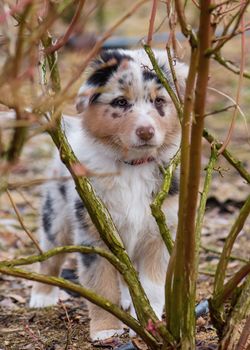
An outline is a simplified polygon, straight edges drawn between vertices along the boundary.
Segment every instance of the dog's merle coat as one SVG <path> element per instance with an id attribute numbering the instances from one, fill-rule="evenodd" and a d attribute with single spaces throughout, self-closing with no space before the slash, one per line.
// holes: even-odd
<path id="1" fill-rule="evenodd" d="M 81 116 L 80 120 L 65 120 L 66 133 L 76 155 L 87 168 L 96 173 L 112 173 L 108 176 L 96 176 L 91 179 L 95 191 L 108 208 L 129 255 L 139 273 L 140 279 L 155 312 L 160 318 L 163 309 L 164 299 L 164 284 L 168 255 L 155 221 L 150 212 L 150 204 L 154 196 L 159 190 L 162 178 L 158 165 L 166 165 L 179 147 L 180 129 L 179 123 L 173 103 L 154 72 L 147 56 L 143 50 L 130 51 L 116 50 L 109 50 L 103 52 L 90 66 L 86 83 L 81 87 L 77 101 L 77 108 Z M 75 190 L 73 181 L 59 183 L 51 183 L 45 186 L 40 235 L 40 242 L 42 249 L 46 250 L 56 245 L 74 244 L 94 246 L 104 246 L 84 207 Z M 128 290 L 123 281 L 114 268 L 104 259 L 94 254 L 88 255 L 78 254 L 78 272 L 81 283 L 126 309 L 130 308 L 131 314 L 136 317 Z M 89 304 L 91 322 L 90 331 L 92 339 L 105 338 L 122 330 L 122 326 L 116 318 L 94 305 Z M 54 287 L 36 284 L 33 289 L 30 303 L 31 307 L 43 307 L 57 302 L 58 290 Z M 163 209 L 166 214 L 168 224 L 174 233 L 177 215 L 178 176 L 175 175 L 168 198 L 164 202 Z M 56 275 L 60 274 L 60 267 L 63 261 L 63 256 L 58 256 L 41 264 L 41 272 Z M 159 65 L 165 73 L 166 78 L 173 84 L 167 63 L 166 52 L 156 51 L 155 54 Z M 186 66 L 177 62 L 175 67 L 181 92 L 185 88 Z M 68 172 L 56 156 L 52 166 L 52 174 L 66 176 Z"/>

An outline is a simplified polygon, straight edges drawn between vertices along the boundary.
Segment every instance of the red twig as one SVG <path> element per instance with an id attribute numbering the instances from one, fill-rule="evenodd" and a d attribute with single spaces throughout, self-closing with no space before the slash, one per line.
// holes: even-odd
<path id="1" fill-rule="evenodd" d="M 7 19 L 9 17 L 13 15 L 21 12 L 25 7 L 26 6 L 34 0 L 23 0 L 18 2 L 17 5 L 13 6 L 9 11 L 5 12 L 1 15 L 0 16 L 0 24 L 4 23 Z"/>
<path id="2" fill-rule="evenodd" d="M 49 47 L 45 50 L 45 54 L 50 54 L 58 50 L 66 44 L 66 43 L 69 39 L 72 33 L 77 22 L 80 17 L 82 9 L 85 3 L 85 0 L 79 0 L 77 8 L 75 13 L 70 24 L 63 37 L 62 37 L 58 40 L 56 44 Z"/>
<path id="3" fill-rule="evenodd" d="M 241 19 L 241 31 L 242 29 L 241 38 L 241 53 L 240 70 L 239 79 L 236 98 L 236 105 L 233 112 L 233 115 L 229 130 L 226 138 L 218 152 L 220 155 L 225 150 L 229 143 L 231 139 L 237 115 L 238 110 L 237 106 L 239 105 L 241 88 L 242 88 L 243 78 L 244 69 L 245 65 L 245 60 L 246 40 L 246 35 L 244 30 L 245 24 L 244 14 Z M 241 0 L 241 6 L 243 7 L 244 3 L 244 2 L 245 1 Z"/>
<path id="4" fill-rule="evenodd" d="M 156 14 L 157 4 L 157 0 L 153 0 L 153 2 L 152 7 L 150 20 L 149 25 L 148 36 L 147 41 L 147 45 L 151 46 L 153 33 L 154 25 Z"/>

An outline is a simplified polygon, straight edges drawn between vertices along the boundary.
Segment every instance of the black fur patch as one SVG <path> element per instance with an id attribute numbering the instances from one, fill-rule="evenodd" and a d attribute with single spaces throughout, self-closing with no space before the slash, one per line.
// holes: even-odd
<path id="1" fill-rule="evenodd" d="M 96 93 L 92 95 L 89 101 L 89 104 L 93 104 L 97 102 L 98 102 L 98 98 L 100 97 L 101 93 Z"/>
<path id="2" fill-rule="evenodd" d="M 46 197 L 46 199 L 43 205 L 42 212 L 42 222 L 43 228 L 49 240 L 53 242 L 54 240 L 54 234 L 53 236 L 51 232 L 53 217 L 54 219 L 53 201 L 49 193 L 48 193 Z"/>
<path id="3" fill-rule="evenodd" d="M 115 60 L 114 64 L 105 66 L 98 69 L 88 78 L 87 83 L 91 85 L 98 86 L 104 86 L 110 78 L 114 72 L 116 72 L 123 59 L 132 60 L 130 56 L 123 54 L 115 50 L 103 50 L 100 55 L 101 59 L 96 61 L 97 64 L 104 64 L 113 59 Z"/>
<path id="4" fill-rule="evenodd" d="M 66 188 L 65 184 L 59 184 L 58 187 L 58 189 L 64 200 L 65 199 L 66 201 L 67 197 Z"/>
<path id="5" fill-rule="evenodd" d="M 81 255 L 81 259 L 84 266 L 88 268 L 94 263 L 95 263 L 98 257 L 98 255 L 93 253 L 89 254 L 83 253 L 78 253 Z M 95 246 L 95 242 L 86 241 L 82 241 L 80 245 L 84 246 L 91 247 Z"/>
<path id="6" fill-rule="evenodd" d="M 169 195 L 173 195 L 178 194 L 179 190 L 179 183 L 178 178 L 174 175 L 173 175 L 170 188 L 169 191 Z"/>
<path id="7" fill-rule="evenodd" d="M 118 113 L 114 112 L 111 114 L 112 118 L 117 119 L 115 118 L 120 118 L 122 115 Z"/>
<path id="8" fill-rule="evenodd" d="M 81 226 L 82 229 L 86 230 L 88 229 L 88 225 L 86 221 L 85 220 L 85 216 L 84 214 L 86 210 L 83 203 L 82 203 L 81 199 L 77 199 L 74 204 L 75 212 L 76 217 Z"/>
<path id="9" fill-rule="evenodd" d="M 161 84 L 161 82 L 157 75 L 156 76 L 155 72 L 148 70 L 143 70 L 143 78 L 145 81 L 154 80 L 159 84 Z"/>

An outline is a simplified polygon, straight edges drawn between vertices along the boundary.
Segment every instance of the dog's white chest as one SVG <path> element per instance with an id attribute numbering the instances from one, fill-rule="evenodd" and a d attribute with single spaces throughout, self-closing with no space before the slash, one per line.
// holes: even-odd
<path id="1" fill-rule="evenodd" d="M 122 171 L 120 175 L 111 178 L 94 181 L 94 186 L 98 195 L 102 198 L 110 213 L 121 237 L 130 256 L 133 255 L 136 244 L 144 235 L 153 234 L 156 229 L 155 223 L 151 213 L 150 206 L 152 199 L 152 193 L 155 193 L 157 185 L 157 180 L 153 177 L 152 166 L 145 165 L 137 167 L 131 167 L 129 166 Z"/>

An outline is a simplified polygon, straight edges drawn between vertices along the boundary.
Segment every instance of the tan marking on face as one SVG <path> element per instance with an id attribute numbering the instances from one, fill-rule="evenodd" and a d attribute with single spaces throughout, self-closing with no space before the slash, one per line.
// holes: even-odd
<path id="1" fill-rule="evenodd" d="M 134 127 L 135 121 L 133 115 L 127 113 L 121 109 L 117 108 L 113 108 L 110 106 L 99 104 L 97 104 L 89 107 L 84 116 L 83 121 L 84 127 L 95 137 L 104 143 L 114 144 L 115 145 L 122 148 L 126 146 L 129 142 L 129 137 Z M 116 113 L 116 117 L 112 116 L 113 113 Z"/>
<path id="2" fill-rule="evenodd" d="M 150 93 L 149 94 L 149 98 L 153 100 L 154 101 L 157 96 L 157 91 L 156 86 L 154 83 L 152 87 L 151 85 Z"/>
<path id="3" fill-rule="evenodd" d="M 164 111 L 165 115 L 163 117 L 159 115 L 159 113 L 155 107 L 153 105 L 153 111 L 152 109 L 151 116 L 153 117 L 156 127 L 157 131 L 158 130 L 164 131 L 165 135 L 164 140 L 164 145 L 168 145 L 172 144 L 180 133 L 181 129 L 180 127 L 180 123 L 177 117 L 175 109 L 172 105 L 167 104 L 165 108 L 164 106 Z"/>

